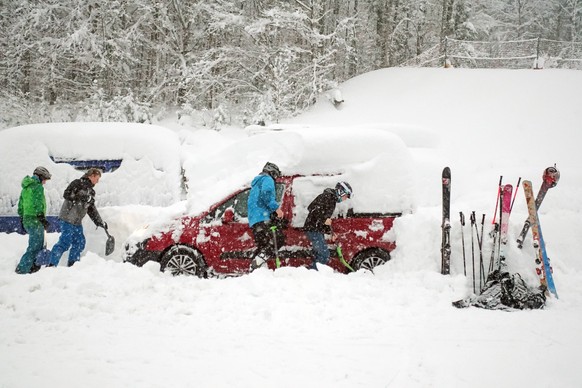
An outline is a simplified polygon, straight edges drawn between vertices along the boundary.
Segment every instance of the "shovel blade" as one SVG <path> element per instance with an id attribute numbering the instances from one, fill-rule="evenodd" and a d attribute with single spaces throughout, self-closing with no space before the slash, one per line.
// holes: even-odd
<path id="1" fill-rule="evenodd" d="M 106 243 L 105 252 L 106 257 L 108 255 L 109 255 L 114 252 L 115 248 L 115 239 L 113 236 L 109 235 Z"/>

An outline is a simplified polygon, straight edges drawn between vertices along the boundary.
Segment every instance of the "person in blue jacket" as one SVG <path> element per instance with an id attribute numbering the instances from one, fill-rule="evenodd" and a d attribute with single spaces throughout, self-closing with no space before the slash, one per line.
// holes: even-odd
<path id="1" fill-rule="evenodd" d="M 274 253 L 271 233 L 269 226 L 272 213 L 276 213 L 277 217 L 281 218 L 283 214 L 279 204 L 276 199 L 275 180 L 282 175 L 276 163 L 267 162 L 263 168 L 262 172 L 253 179 L 247 205 L 249 225 L 252 231 L 256 248 L 253 254 L 250 269 L 252 271 L 265 265 L 267 261 Z"/>
<path id="2" fill-rule="evenodd" d="M 35 264 L 36 255 L 43 249 L 44 239 L 44 231 L 48 228 L 49 224 L 46 218 L 46 200 L 43 186 L 46 181 L 51 179 L 51 174 L 45 167 L 39 166 L 34 171 L 32 176 L 27 176 L 23 179 L 21 184 L 22 188 L 18 204 L 18 212 L 22 226 L 29 235 L 28 247 L 25 253 L 22 257 L 16 269 L 16 273 L 21 274 L 27 274 L 38 270 Z"/>

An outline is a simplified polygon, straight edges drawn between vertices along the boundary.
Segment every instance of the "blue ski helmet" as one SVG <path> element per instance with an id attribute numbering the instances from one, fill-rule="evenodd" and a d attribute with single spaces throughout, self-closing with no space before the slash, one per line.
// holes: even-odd
<path id="1" fill-rule="evenodd" d="M 350 199 L 352 195 L 352 188 L 347 182 L 341 181 L 336 184 L 335 189 L 338 196 L 340 199 L 343 195 L 347 195 Z"/>

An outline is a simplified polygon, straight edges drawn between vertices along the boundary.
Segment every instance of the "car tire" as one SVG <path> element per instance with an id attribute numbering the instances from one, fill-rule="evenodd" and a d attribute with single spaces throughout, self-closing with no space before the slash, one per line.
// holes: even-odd
<path id="1" fill-rule="evenodd" d="M 164 253 L 160 261 L 160 270 L 163 272 L 168 272 L 175 276 L 179 275 L 196 276 L 203 278 L 207 278 L 207 266 L 201 253 L 197 250 L 191 247 L 183 245 L 175 245 Z"/>
<path id="2" fill-rule="evenodd" d="M 382 249 L 370 249 L 359 253 L 354 259 L 351 264 L 355 271 L 362 269 L 367 270 L 373 272 L 374 268 L 384 264 L 390 260 L 390 253 Z"/>

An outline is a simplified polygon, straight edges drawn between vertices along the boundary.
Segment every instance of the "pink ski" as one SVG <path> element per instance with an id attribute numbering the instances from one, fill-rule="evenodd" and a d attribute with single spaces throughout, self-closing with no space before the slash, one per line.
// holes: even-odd
<path id="1" fill-rule="evenodd" d="M 511 208 L 512 197 L 513 187 L 510 183 L 502 187 L 500 198 L 501 203 L 500 210 L 500 239 L 497 270 L 505 266 L 505 252 L 507 244 L 508 239 L 509 219 Z"/>

